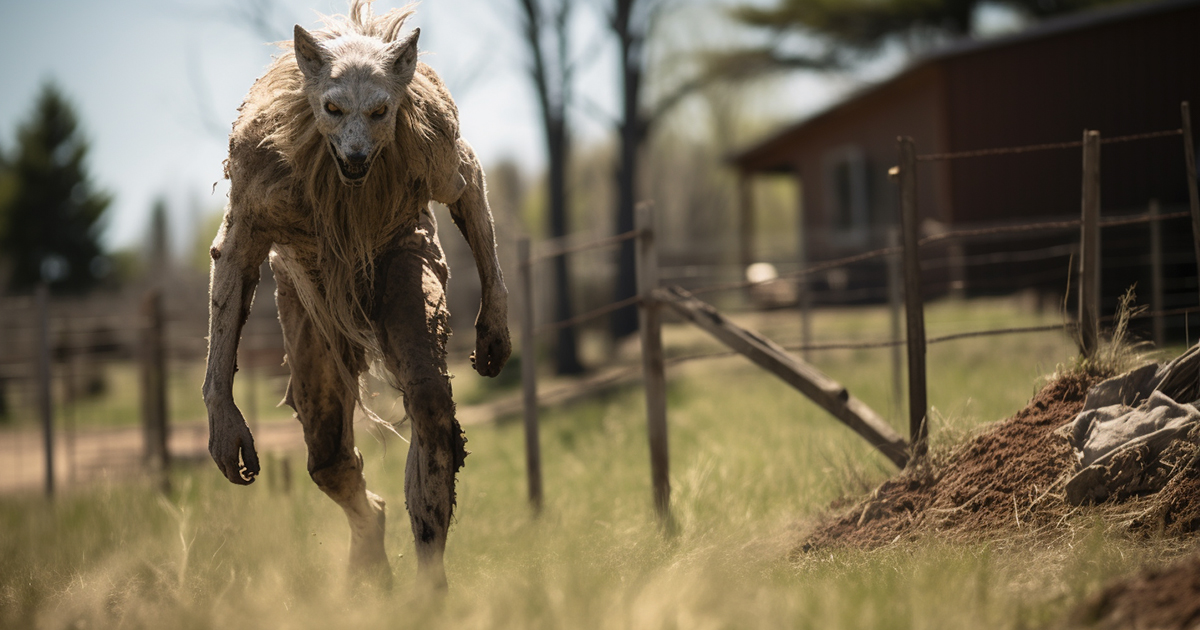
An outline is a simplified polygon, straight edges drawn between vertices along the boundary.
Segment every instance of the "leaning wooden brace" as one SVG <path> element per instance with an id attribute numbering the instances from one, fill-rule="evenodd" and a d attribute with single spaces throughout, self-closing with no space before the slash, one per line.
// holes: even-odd
<path id="1" fill-rule="evenodd" d="M 456 106 L 436 74 L 417 59 L 418 31 L 399 37 L 411 7 L 374 16 L 369 1 L 352 0 L 348 16 L 325 18 L 325 27 L 311 33 L 297 25 L 292 50 L 280 55 L 250 90 L 232 131 L 225 175 L 231 182 L 230 202 L 212 250 L 209 356 L 203 392 L 209 418 L 209 451 L 223 474 L 234 484 L 251 484 L 260 469 L 251 434 L 233 399 L 232 386 L 239 337 L 253 300 L 262 261 L 268 257 L 279 287 L 276 297 L 291 377 L 285 402 L 294 408 L 303 426 L 311 478 L 347 515 L 351 530 L 350 563 L 352 570 L 390 584 L 391 574 L 384 545 L 385 502 L 366 489 L 361 455 L 354 446 L 353 415 L 361 403 L 359 379 L 369 365 L 380 365 L 402 395 L 413 433 L 405 474 L 405 494 L 421 573 L 435 584 L 445 585 L 443 554 L 455 500 L 455 475 L 467 454 L 461 428 L 455 419 L 445 349 L 448 331 L 445 289 L 448 275 L 429 201 L 443 202 L 470 246 L 482 284 L 482 301 L 476 324 L 475 370 L 495 377 L 508 359 L 507 294 L 498 262 L 483 173 L 469 145 L 459 137 Z"/>

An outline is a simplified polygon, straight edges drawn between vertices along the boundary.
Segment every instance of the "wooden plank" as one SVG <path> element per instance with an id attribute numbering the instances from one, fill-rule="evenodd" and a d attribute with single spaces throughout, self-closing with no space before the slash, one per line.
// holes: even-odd
<path id="1" fill-rule="evenodd" d="M 664 525 L 669 526 L 671 520 L 670 515 L 669 453 L 666 417 L 666 384 L 661 329 L 661 304 L 654 295 L 658 282 L 657 256 L 650 204 L 643 202 L 636 209 L 636 226 L 641 234 L 636 246 L 636 263 L 639 294 L 642 300 L 639 310 L 644 379 L 646 395 L 648 433 L 654 503 L 657 515 Z"/>
<path id="2" fill-rule="evenodd" d="M 917 204 L 917 193 L 915 147 L 911 137 L 900 137 L 899 141 L 899 180 L 901 203 L 901 219 L 906 325 L 910 438 L 914 456 L 918 459 L 925 454 L 927 447 L 927 425 L 926 346 L 919 255 L 920 219 Z"/>
<path id="3" fill-rule="evenodd" d="M 533 290 L 531 245 L 528 236 L 518 240 L 519 269 L 522 313 L 520 332 L 524 431 L 529 503 L 535 515 L 540 513 L 543 503 L 543 494 L 540 449 L 536 371 L 536 340 L 534 330 L 534 318 L 535 312 Z"/>
<path id="4" fill-rule="evenodd" d="M 1085 129 L 1083 136 L 1082 212 L 1079 296 L 1080 346 L 1083 356 L 1092 357 L 1098 348 L 1099 338 L 1099 316 L 1100 260 L 1099 256 L 1100 178 L 1100 132 Z"/>
<path id="5" fill-rule="evenodd" d="M 655 292 L 656 300 L 669 306 L 684 318 L 698 326 L 735 351 L 745 356 L 805 395 L 844 423 L 874 446 L 899 467 L 904 467 L 908 460 L 908 444 L 881 417 L 859 400 L 849 395 L 846 388 L 801 359 L 791 354 L 770 340 L 729 321 L 710 305 L 696 298 L 682 288 L 671 287 Z"/>
<path id="6" fill-rule="evenodd" d="M 1181 107 L 1182 125 L 1189 197 L 1189 204 L 1192 220 L 1193 241 L 1198 273 L 1200 275 L 1200 195 L 1197 188 L 1197 178 L 1194 142 L 1191 123 L 1189 102 L 1183 101 Z"/>

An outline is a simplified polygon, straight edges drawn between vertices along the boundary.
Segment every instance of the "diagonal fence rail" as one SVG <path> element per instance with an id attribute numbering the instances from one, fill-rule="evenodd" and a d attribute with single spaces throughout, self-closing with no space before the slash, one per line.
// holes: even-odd
<path id="1" fill-rule="evenodd" d="M 888 172 L 899 185 L 901 216 L 898 244 L 818 263 L 766 280 L 721 283 L 684 290 L 678 287 L 660 288 L 649 203 L 639 205 L 635 230 L 582 244 L 562 240 L 544 245 L 535 257 L 526 238 L 520 245 L 522 289 L 526 307 L 522 330 L 522 343 L 526 438 L 531 500 L 536 511 L 541 505 L 540 457 L 537 453 L 537 395 L 533 348 L 537 335 L 585 323 L 635 303 L 640 308 L 642 342 L 642 376 L 645 383 L 654 503 L 660 520 L 670 522 L 665 380 L 665 366 L 740 354 L 783 379 L 867 440 L 901 468 L 924 455 L 928 438 L 924 353 L 929 345 L 970 338 L 1060 330 L 1074 334 L 1085 357 L 1097 350 L 1100 324 L 1113 318 L 1100 316 L 1098 305 L 1099 273 L 1099 228 L 1150 224 L 1153 235 L 1162 221 L 1190 218 L 1193 228 L 1197 266 L 1200 274 L 1200 214 L 1188 103 L 1181 104 L 1182 128 L 1106 138 L 1087 130 L 1079 141 L 919 155 L 910 138 L 898 138 L 900 165 Z M 1061 324 L 988 329 L 927 337 L 924 328 L 920 250 L 930 245 L 951 240 L 1080 229 L 1079 301 L 1081 305 L 1078 320 Z M 743 290 L 782 280 L 802 278 L 860 262 L 902 256 L 907 333 L 889 340 L 812 343 L 806 337 L 800 344 L 780 345 L 734 324 L 696 296 L 726 291 Z M 1084 150 L 1084 176 L 1080 219 L 989 226 L 919 235 L 915 169 L 916 162 L 953 160 L 1079 148 Z M 1150 213 L 1101 219 L 1099 197 L 1099 149 L 1101 145 L 1182 136 L 1188 175 L 1189 211 L 1162 214 L 1152 202 Z M 628 240 L 637 240 L 638 295 L 605 305 L 566 320 L 533 326 L 532 266 L 537 260 L 618 245 Z M 906 346 L 908 359 L 909 440 L 898 435 L 880 416 L 792 352 L 898 347 Z M 664 305 L 729 346 L 731 351 L 665 358 L 661 340 L 661 310 Z M 1163 316 L 1200 312 L 1200 307 L 1162 309 L 1158 298 L 1152 311 L 1131 316 L 1135 319 L 1154 317 L 1157 329 Z M 1029 259 L 1076 255 L 1074 247 L 1057 247 L 1024 255 Z M 1161 252 L 1151 254 L 1160 276 Z M 615 376 L 616 381 L 638 373 L 632 369 Z M 988 254 L 985 259 L 1006 260 L 1002 254 Z"/>

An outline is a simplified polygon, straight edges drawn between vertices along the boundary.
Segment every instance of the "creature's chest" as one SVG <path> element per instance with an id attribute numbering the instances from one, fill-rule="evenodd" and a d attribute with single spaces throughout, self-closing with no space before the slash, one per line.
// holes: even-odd
<path id="1" fill-rule="evenodd" d="M 424 195 L 402 195 L 382 204 L 368 199 L 331 201 L 323 205 L 304 199 L 296 200 L 273 213 L 275 220 L 271 222 L 272 240 L 280 253 L 312 271 L 333 264 L 353 261 L 352 266 L 358 266 L 388 250 L 403 246 L 423 228 L 423 217 L 427 212 L 429 198 Z"/>

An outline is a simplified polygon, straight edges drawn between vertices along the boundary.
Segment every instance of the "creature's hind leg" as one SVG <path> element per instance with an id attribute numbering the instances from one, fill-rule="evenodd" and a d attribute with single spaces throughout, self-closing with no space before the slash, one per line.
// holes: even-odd
<path id="1" fill-rule="evenodd" d="M 293 285 L 276 256 L 272 255 L 272 266 L 278 285 L 276 298 L 291 375 L 285 402 L 294 408 L 302 424 L 308 452 L 307 468 L 316 485 L 345 511 L 351 529 L 350 552 L 350 571 L 387 587 L 391 585 L 391 573 L 384 546 L 385 502 L 366 488 L 361 455 L 355 447 L 353 431 L 354 393 L 343 384 L 334 363 L 337 353 L 346 354 L 347 363 L 357 373 L 363 369 L 363 357 L 349 355 L 347 350 L 331 348 L 319 335 L 300 303 Z"/>
<path id="2" fill-rule="evenodd" d="M 445 345 L 449 331 L 444 289 L 447 271 L 431 229 L 422 246 L 398 249 L 377 260 L 374 316 L 376 331 L 388 370 L 395 380 L 394 385 L 403 392 L 405 409 L 412 424 L 412 438 L 406 467 L 405 486 L 406 501 L 415 540 L 419 571 L 433 586 L 444 587 L 446 582 L 443 560 L 447 534 L 455 503 L 455 474 L 462 467 L 466 454 L 464 437 L 455 416 L 445 357 Z"/>

